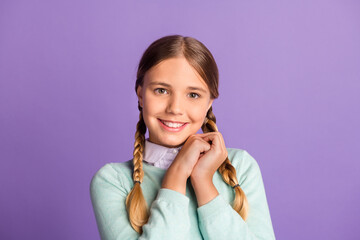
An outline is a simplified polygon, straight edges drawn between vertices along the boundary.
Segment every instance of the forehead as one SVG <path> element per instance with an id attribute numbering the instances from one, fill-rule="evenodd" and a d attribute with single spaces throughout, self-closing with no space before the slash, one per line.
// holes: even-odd
<path id="1" fill-rule="evenodd" d="M 144 77 L 145 84 L 149 84 L 152 82 L 158 81 L 165 82 L 171 85 L 179 87 L 182 86 L 189 86 L 187 85 L 202 87 L 208 89 L 206 82 L 202 78 L 198 73 L 187 61 L 184 57 L 179 57 L 175 58 L 172 58 L 164 60 L 147 71 Z"/>

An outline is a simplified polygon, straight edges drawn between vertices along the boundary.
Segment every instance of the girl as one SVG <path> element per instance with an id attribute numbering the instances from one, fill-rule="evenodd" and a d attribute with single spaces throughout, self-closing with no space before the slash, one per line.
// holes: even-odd
<path id="1" fill-rule="evenodd" d="M 90 186 L 91 198 L 101 239 L 215 239 L 275 239 L 264 187 L 260 170 L 256 161 L 247 151 L 234 148 L 226 148 L 224 140 L 216 125 L 216 119 L 212 111 L 212 103 L 218 96 L 218 68 L 210 51 L 200 42 L 194 38 L 177 35 L 161 37 L 151 44 L 144 53 L 139 63 L 135 88 L 138 99 L 139 119 L 135 135 L 133 159 L 120 163 L 108 163 L 96 172 L 92 179 Z M 200 127 L 204 133 L 196 134 Z M 144 139 L 148 128 L 149 137 Z"/>

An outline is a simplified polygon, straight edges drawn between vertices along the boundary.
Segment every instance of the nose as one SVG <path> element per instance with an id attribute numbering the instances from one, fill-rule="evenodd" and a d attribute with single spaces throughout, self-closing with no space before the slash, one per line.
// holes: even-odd
<path id="1" fill-rule="evenodd" d="M 183 114 L 184 104 L 182 100 L 181 96 L 180 96 L 173 94 L 169 99 L 167 105 L 166 112 L 172 114 L 181 115 Z"/>

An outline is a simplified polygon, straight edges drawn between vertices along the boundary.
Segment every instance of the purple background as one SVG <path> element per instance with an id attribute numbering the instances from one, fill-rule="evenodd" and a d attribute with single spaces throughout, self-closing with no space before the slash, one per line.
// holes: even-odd
<path id="1" fill-rule="evenodd" d="M 197 38 L 209 48 L 217 61 L 220 73 L 220 96 L 212 105 L 227 146 L 247 150 L 260 164 L 274 228 L 277 239 L 359 239 L 360 201 L 359 125 L 360 57 L 360 2 L 355 0 L 247 1 L 130 1 L 4 1 L 0 2 L 0 195 L 0 239 L 99 239 L 98 232 L 89 196 L 89 186 L 92 175 L 107 162 L 122 162 L 132 158 L 135 128 L 138 117 L 137 100 L 134 89 L 137 64 L 145 48 L 154 40 L 167 34 L 180 34 Z"/>

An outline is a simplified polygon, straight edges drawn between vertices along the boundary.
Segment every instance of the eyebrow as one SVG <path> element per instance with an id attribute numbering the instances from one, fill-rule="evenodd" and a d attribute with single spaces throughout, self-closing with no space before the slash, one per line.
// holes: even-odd
<path id="1" fill-rule="evenodd" d="M 151 85 L 160 85 L 171 88 L 171 85 L 168 84 L 163 82 L 152 82 L 148 84 Z M 186 89 L 192 90 L 196 90 L 200 91 L 204 93 L 207 93 L 205 92 L 207 91 L 202 88 L 190 86 L 191 87 L 189 87 Z"/>

